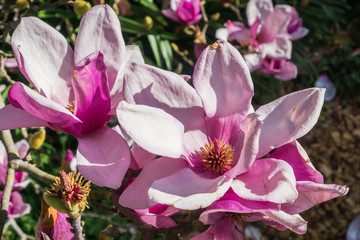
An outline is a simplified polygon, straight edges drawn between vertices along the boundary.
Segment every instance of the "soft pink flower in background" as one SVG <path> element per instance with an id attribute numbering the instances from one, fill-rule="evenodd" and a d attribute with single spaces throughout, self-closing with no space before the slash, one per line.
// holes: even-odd
<path id="1" fill-rule="evenodd" d="M 15 83 L 9 91 L 8 97 L 11 104 L 0 110 L 1 118 L 0 123 L 1 129 L 10 129 L 35 126 L 45 126 L 74 135 L 79 141 L 76 158 L 79 171 L 96 185 L 118 188 L 130 162 L 129 150 L 125 141 L 120 135 L 110 128 L 105 126 L 114 112 L 117 105 L 122 100 L 123 74 L 126 67 L 131 61 L 143 62 L 138 47 L 125 47 L 118 18 L 114 11 L 107 5 L 99 5 L 90 9 L 83 17 L 81 21 L 74 52 L 65 39 L 60 33 L 40 20 L 34 17 L 22 18 L 21 22 L 15 31 L 12 38 L 12 47 L 20 69 L 23 74 L 35 88 L 37 92 L 20 83 Z"/>
<path id="2" fill-rule="evenodd" d="M 249 26 L 248 28 L 241 22 L 233 22 L 229 20 L 225 25 L 227 29 L 219 29 L 216 33 L 216 38 L 224 40 L 228 40 L 239 45 L 245 53 L 244 58 L 251 71 L 258 70 L 264 73 L 273 75 L 280 80 L 289 80 L 297 77 L 297 69 L 295 65 L 288 61 L 291 57 L 292 45 L 291 40 L 295 40 L 304 37 L 308 32 L 307 28 L 302 27 L 302 20 L 298 15 L 295 9 L 287 5 L 276 5 L 274 8 L 271 0 L 250 0 L 247 5 L 246 12 Z"/>
<path id="3" fill-rule="evenodd" d="M 307 133 L 317 121 L 323 101 L 324 90 L 315 88 L 304 90 L 290 94 L 261 107 L 255 113 L 250 105 L 253 94 L 253 87 L 249 71 L 239 52 L 227 42 L 218 42 L 204 50 L 196 64 L 193 77 L 194 89 L 176 74 L 145 65 L 133 64 L 125 76 L 125 87 L 124 96 L 126 101 L 119 105 L 117 115 L 121 126 L 134 141 L 147 151 L 162 156 L 148 163 L 137 178 L 123 193 L 120 198 L 120 204 L 136 209 L 148 208 L 158 203 L 171 205 L 177 208 L 191 210 L 209 206 L 231 189 L 240 197 L 252 201 L 268 201 L 276 204 L 293 203 L 298 197 L 295 176 L 290 164 L 271 157 L 262 159 L 269 151 L 291 142 Z"/>
<path id="4" fill-rule="evenodd" d="M 170 9 L 164 10 L 163 11 L 164 16 L 174 21 L 184 24 L 189 25 L 197 23 L 201 19 L 202 15 L 200 13 L 200 0 L 170 0 Z"/>
<path id="5" fill-rule="evenodd" d="M 27 173 L 23 172 L 16 172 L 14 181 L 13 192 L 11 193 L 8 214 L 9 218 L 17 218 L 30 212 L 31 208 L 30 204 L 24 203 L 21 195 L 18 191 L 19 191 L 26 187 L 31 181 L 30 179 L 25 180 Z M 0 186 L 3 188 L 5 185 L 7 177 L 8 162 L 7 153 L 5 147 L 0 140 Z M 27 153 L 29 149 L 29 145 L 26 140 L 21 140 L 14 145 L 18 153 L 20 158 L 24 158 Z M 0 191 L 0 198 L 2 197 L 3 191 Z"/>

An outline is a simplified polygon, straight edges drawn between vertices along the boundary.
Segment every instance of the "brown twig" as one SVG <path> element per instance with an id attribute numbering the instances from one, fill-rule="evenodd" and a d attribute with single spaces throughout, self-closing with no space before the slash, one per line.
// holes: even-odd
<path id="1" fill-rule="evenodd" d="M 26 172 L 28 173 L 33 177 L 47 184 L 50 184 L 54 182 L 55 176 L 45 172 L 38 168 L 20 159 L 15 159 L 10 161 L 10 165 L 17 171 L 22 172 Z"/>

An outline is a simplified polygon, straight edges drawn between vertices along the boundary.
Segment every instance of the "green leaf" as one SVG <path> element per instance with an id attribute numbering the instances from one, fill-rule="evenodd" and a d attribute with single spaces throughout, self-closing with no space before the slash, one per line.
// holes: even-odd
<path id="1" fill-rule="evenodd" d="M 136 34 L 137 34 L 144 31 L 144 27 L 142 21 L 141 23 L 131 19 L 119 16 L 119 18 L 121 25 L 122 31 L 125 32 Z"/>
<path id="2" fill-rule="evenodd" d="M 149 35 L 148 36 L 148 40 L 150 44 L 152 51 L 154 55 L 157 67 L 162 67 L 162 65 L 160 55 L 158 44 L 158 42 L 159 36 L 156 36 L 151 34 Z"/>
<path id="3" fill-rule="evenodd" d="M 160 40 L 159 44 L 160 46 L 161 53 L 165 62 L 166 67 L 168 70 L 172 70 L 172 60 L 173 58 L 172 49 L 168 40 Z"/>
<path id="4" fill-rule="evenodd" d="M 155 12 L 159 11 L 159 9 L 156 4 L 153 4 L 155 3 L 148 1 L 150 0 L 140 0 L 140 4 L 149 9 L 153 11 L 157 11 Z"/>

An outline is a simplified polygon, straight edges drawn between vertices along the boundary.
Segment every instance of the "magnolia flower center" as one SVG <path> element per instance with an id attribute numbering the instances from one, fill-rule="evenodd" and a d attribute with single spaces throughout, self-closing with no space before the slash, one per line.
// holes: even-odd
<path id="1" fill-rule="evenodd" d="M 69 209 L 72 209 L 72 204 L 79 204 L 81 208 L 85 207 L 89 208 L 88 207 L 87 197 L 89 196 L 91 182 L 89 181 L 85 183 L 86 179 L 79 173 L 75 173 L 71 172 L 67 174 L 62 170 L 60 173 L 60 177 L 55 178 L 55 183 L 51 185 L 52 189 L 48 190 L 47 193 L 54 196 L 64 199 Z"/>
<path id="2" fill-rule="evenodd" d="M 204 169 L 207 170 L 212 170 L 213 172 L 222 174 L 227 171 L 232 167 L 231 163 L 233 162 L 234 158 L 234 152 L 233 148 L 226 143 L 220 140 L 216 139 L 215 138 L 212 142 L 211 140 L 210 147 L 208 144 L 204 144 L 206 145 L 200 149 L 201 151 L 199 155 L 200 159 L 200 160 L 204 165 Z"/>

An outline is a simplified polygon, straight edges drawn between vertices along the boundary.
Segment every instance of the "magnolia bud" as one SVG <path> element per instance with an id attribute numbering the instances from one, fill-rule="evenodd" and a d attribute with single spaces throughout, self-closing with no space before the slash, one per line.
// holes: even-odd
<path id="1" fill-rule="evenodd" d="M 29 144 L 31 149 L 39 149 L 41 147 L 45 140 L 46 134 L 45 130 L 42 127 L 39 131 L 32 135 L 29 141 Z"/>
<path id="2" fill-rule="evenodd" d="M 220 13 L 218 12 L 216 13 L 211 15 L 210 20 L 213 21 L 217 21 L 220 17 Z"/>
<path id="3" fill-rule="evenodd" d="M 91 8 L 91 4 L 88 2 L 81 0 L 76 0 L 74 3 L 74 10 L 76 14 L 81 16 L 86 13 L 85 12 Z"/>
<path id="4" fill-rule="evenodd" d="M 149 16 L 145 16 L 144 20 L 144 24 L 143 22 L 145 30 L 150 30 L 153 26 L 153 19 Z"/>
<path id="5" fill-rule="evenodd" d="M 28 8 L 29 6 L 29 4 L 27 0 L 16 0 L 16 7 L 20 9 Z"/>

